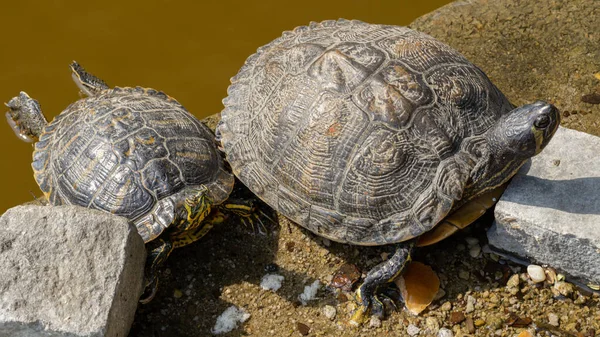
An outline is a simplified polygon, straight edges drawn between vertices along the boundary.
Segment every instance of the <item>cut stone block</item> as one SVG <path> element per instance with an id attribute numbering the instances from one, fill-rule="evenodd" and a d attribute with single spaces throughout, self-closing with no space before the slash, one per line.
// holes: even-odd
<path id="1" fill-rule="evenodd" d="M 541 264 L 547 264 L 578 278 L 600 284 L 600 137 L 560 127 L 546 148 L 522 168 L 513 179 L 496 206 L 495 213 L 495 222 L 488 232 L 489 244 L 499 249 Z"/>
<path id="2" fill-rule="evenodd" d="M 129 225 L 126 219 L 98 211 L 76 206 L 62 206 L 56 207 L 27 205 L 9 209 L 0 219 L 0 336 L 18 337 L 23 336 L 116 336 L 125 337 L 130 329 L 139 298 L 143 289 L 143 271 L 146 253 L 143 241 L 134 227 Z"/>

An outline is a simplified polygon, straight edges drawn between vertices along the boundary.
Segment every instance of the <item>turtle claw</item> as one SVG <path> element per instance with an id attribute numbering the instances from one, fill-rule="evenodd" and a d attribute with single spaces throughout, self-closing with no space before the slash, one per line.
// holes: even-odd
<path id="1" fill-rule="evenodd" d="M 230 202 L 221 206 L 223 211 L 234 215 L 239 218 L 243 225 L 254 233 L 265 235 L 269 232 L 269 228 L 278 223 L 273 218 L 273 217 L 265 213 L 261 208 L 265 207 L 261 202 L 254 199 L 250 200 L 236 200 L 232 198 Z"/>
<path id="2" fill-rule="evenodd" d="M 158 286 L 158 278 L 155 277 L 150 283 L 148 283 L 142 295 L 138 301 L 142 304 L 147 304 L 151 302 L 155 296 L 157 292 Z"/>
<path id="3" fill-rule="evenodd" d="M 244 226 L 251 229 L 252 233 L 264 235 L 268 232 L 267 228 L 260 218 L 261 217 L 257 214 L 251 214 L 253 215 L 245 216 L 241 216 L 240 218 Z"/>
<path id="4" fill-rule="evenodd" d="M 379 318 L 383 318 L 385 313 L 384 305 L 382 301 L 376 296 L 374 296 L 373 299 L 371 307 L 371 314 Z"/>
<path id="5" fill-rule="evenodd" d="M 370 314 L 371 302 L 372 294 L 364 294 L 365 289 L 363 288 L 364 284 L 356 291 L 356 298 L 359 303 L 359 306 L 351 318 L 349 323 L 354 326 L 360 326 Z M 369 291 L 366 292 L 369 293 Z"/>
<path id="6" fill-rule="evenodd" d="M 384 301 L 389 302 L 394 309 L 397 310 L 397 306 L 394 299 L 398 297 L 393 293 L 388 294 L 386 290 L 374 292 L 366 288 L 360 287 L 357 291 L 356 296 L 359 303 L 359 307 L 350 320 L 350 325 L 358 326 L 365 322 L 366 319 L 370 316 L 375 316 L 380 319 L 385 317 L 386 307 Z"/>

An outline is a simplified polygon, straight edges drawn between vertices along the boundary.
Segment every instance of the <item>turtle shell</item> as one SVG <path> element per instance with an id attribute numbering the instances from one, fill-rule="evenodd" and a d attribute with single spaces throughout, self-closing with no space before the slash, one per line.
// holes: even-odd
<path id="1" fill-rule="evenodd" d="M 210 130 L 187 111 L 178 102 L 158 90 L 138 88 L 110 88 L 97 95 L 80 100 L 72 104 L 46 126 L 35 147 L 32 164 L 36 181 L 52 205 L 73 204 L 106 211 L 125 217 L 133 221 L 143 216 L 154 215 L 155 220 L 166 222 L 156 230 L 161 231 L 169 225 L 174 216 L 174 207 L 159 202 L 189 186 L 206 185 L 215 204 L 221 203 L 230 194 L 233 184 L 233 176 L 223 169 L 223 162 L 215 146 L 214 136 Z M 161 233 L 153 233 L 152 238 Z"/>
<path id="2" fill-rule="evenodd" d="M 457 205 L 463 190 L 453 191 L 454 186 L 467 186 L 468 173 L 463 172 L 456 155 L 469 137 L 481 135 L 513 107 L 482 71 L 450 47 L 425 34 L 403 27 L 340 20 L 315 23 L 295 29 L 258 50 L 232 79 L 218 131 L 218 136 L 235 175 L 269 205 L 297 223 L 320 235 L 337 241 L 365 245 L 375 245 L 399 242 L 415 237 L 431 229 Z"/>

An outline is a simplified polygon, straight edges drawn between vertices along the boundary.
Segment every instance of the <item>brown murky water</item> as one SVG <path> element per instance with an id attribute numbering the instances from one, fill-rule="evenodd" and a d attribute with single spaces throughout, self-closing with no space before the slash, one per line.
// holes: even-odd
<path id="1" fill-rule="evenodd" d="M 230 77 L 234 75 L 247 57 L 260 46 L 279 36 L 281 32 L 309 22 L 340 18 L 357 19 L 373 23 L 406 25 L 415 18 L 451 1 L 445 0 L 412 1 L 408 0 L 319 0 L 285 1 L 266 0 L 258 1 L 186 1 L 169 2 L 164 0 L 130 1 L 90 1 L 55 0 L 51 1 L 20 1 L 4 2 L 1 6 L 0 31 L 2 35 L 2 52 L 0 56 L 0 101 L 5 102 L 22 90 L 39 101 L 48 119 L 52 119 L 69 104 L 78 99 L 78 90 L 71 80 L 68 65 L 72 60 L 77 60 L 92 73 L 104 79 L 109 85 L 130 86 L 139 85 L 159 89 L 176 98 L 194 114 L 201 118 L 220 111 Z M 40 192 L 33 178 L 30 165 L 32 146 L 17 139 L 3 119 L 0 128 L 0 187 L 0 213 L 13 206 L 33 199 L 31 193 L 39 196 Z"/>

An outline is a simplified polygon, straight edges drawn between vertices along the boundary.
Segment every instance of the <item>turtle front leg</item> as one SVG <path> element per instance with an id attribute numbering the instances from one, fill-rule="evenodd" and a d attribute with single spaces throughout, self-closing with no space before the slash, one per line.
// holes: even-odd
<path id="1" fill-rule="evenodd" d="M 40 103 L 21 90 L 20 95 L 13 98 L 7 103 L 5 105 L 10 109 L 6 114 L 7 121 L 17 136 L 22 140 L 26 142 L 32 142 L 37 140 L 41 134 L 43 129 L 48 123 L 41 110 Z"/>
<path id="2" fill-rule="evenodd" d="M 158 270 L 164 263 L 174 248 L 173 243 L 169 240 L 164 240 L 159 238 L 147 244 L 148 255 L 146 260 L 145 273 L 145 290 L 139 301 L 140 303 L 145 304 L 149 303 L 155 297 L 158 287 Z"/>
<path id="3" fill-rule="evenodd" d="M 258 232 L 263 234 L 267 232 L 267 227 L 263 221 L 263 219 L 272 224 L 278 223 L 274 220 L 274 216 L 269 216 L 263 209 L 269 208 L 261 202 L 253 198 L 243 199 L 229 198 L 226 202 L 218 207 L 226 213 L 231 213 L 239 217 L 243 224 L 247 226 L 249 222 L 251 228 L 256 232 L 255 228 L 258 228 Z"/>
<path id="4" fill-rule="evenodd" d="M 350 320 L 350 324 L 358 325 L 362 323 L 370 311 L 375 315 L 380 317 L 383 316 L 384 310 L 383 303 L 377 298 L 376 293 L 378 287 L 383 284 L 394 280 L 402 272 L 404 268 L 411 259 L 411 253 L 414 246 L 414 240 L 409 242 L 401 243 L 397 245 L 395 253 L 386 261 L 378 265 L 369 271 L 363 283 L 357 291 L 357 297 L 360 306 Z"/>
<path id="5" fill-rule="evenodd" d="M 179 214 L 175 218 L 167 230 L 164 235 L 152 241 L 147 244 L 148 256 L 146 262 L 145 271 L 146 287 L 140 301 L 143 304 L 148 303 L 152 300 L 156 293 L 158 286 L 158 272 L 174 249 L 187 245 L 201 238 L 215 223 L 223 221 L 223 216 L 217 213 L 207 217 L 211 211 L 211 201 L 208 195 L 208 190 L 203 185 L 200 189 L 192 191 L 186 196 L 180 208 Z"/>

